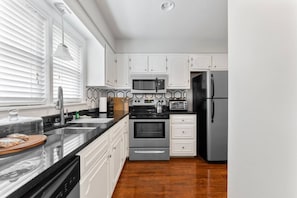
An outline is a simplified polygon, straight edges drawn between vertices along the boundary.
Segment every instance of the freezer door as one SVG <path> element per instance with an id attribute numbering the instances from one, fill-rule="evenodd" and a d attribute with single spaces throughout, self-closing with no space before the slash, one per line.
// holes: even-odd
<path id="1" fill-rule="evenodd" d="M 207 98 L 228 98 L 228 72 L 226 71 L 214 71 L 210 72 L 207 72 Z"/>
<path id="2" fill-rule="evenodd" d="M 207 161 L 226 161 L 227 159 L 227 148 L 228 126 L 228 99 L 208 99 L 207 102 Z"/>

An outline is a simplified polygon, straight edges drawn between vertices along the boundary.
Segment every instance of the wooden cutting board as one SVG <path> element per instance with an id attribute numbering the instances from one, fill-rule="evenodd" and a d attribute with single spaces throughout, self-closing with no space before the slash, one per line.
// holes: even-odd
<path id="1" fill-rule="evenodd" d="M 21 144 L 6 148 L 0 148 L 0 155 L 4 155 L 14 153 L 23 151 L 28 149 L 42 144 L 46 141 L 47 137 L 48 136 L 42 135 L 29 135 L 29 140 L 28 140 Z"/>
<path id="2" fill-rule="evenodd" d="M 124 106 L 123 104 L 124 98 L 120 97 L 115 97 L 114 99 L 113 97 L 114 106 L 114 110 L 123 110 Z"/>
<path id="3" fill-rule="evenodd" d="M 114 110 L 120 110 L 129 111 L 129 102 L 128 98 L 119 97 L 115 97 L 114 99 L 113 97 L 114 105 Z"/>

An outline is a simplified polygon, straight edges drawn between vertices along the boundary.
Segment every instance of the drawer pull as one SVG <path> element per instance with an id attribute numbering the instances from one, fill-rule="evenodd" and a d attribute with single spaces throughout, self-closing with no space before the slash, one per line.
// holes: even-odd
<path id="1" fill-rule="evenodd" d="M 186 147 L 182 146 L 182 150 L 183 149 Z"/>
<path id="2" fill-rule="evenodd" d="M 186 132 L 182 131 L 183 134 Z"/>

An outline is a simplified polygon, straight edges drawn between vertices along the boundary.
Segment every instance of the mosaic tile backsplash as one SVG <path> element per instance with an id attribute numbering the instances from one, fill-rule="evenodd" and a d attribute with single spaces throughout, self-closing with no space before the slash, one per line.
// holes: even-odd
<path id="1" fill-rule="evenodd" d="M 95 108 L 99 106 L 99 98 L 102 97 L 127 97 L 131 99 L 136 98 L 145 98 L 149 99 L 154 98 L 166 100 L 177 98 L 182 98 L 187 100 L 187 91 L 185 90 L 167 90 L 167 93 L 163 94 L 132 94 L 130 90 L 122 89 L 102 89 L 89 87 L 87 90 L 86 98 L 88 107 L 93 108 Z"/>

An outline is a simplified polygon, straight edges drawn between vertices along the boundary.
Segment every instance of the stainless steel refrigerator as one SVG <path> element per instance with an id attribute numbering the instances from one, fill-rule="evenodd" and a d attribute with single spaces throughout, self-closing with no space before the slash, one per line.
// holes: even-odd
<path id="1" fill-rule="evenodd" d="M 228 126 L 228 71 L 208 71 L 201 73 L 197 76 L 192 79 L 193 93 L 193 110 L 197 112 L 197 151 L 198 155 L 204 159 L 209 162 L 222 162 L 227 161 L 227 148 Z"/>

